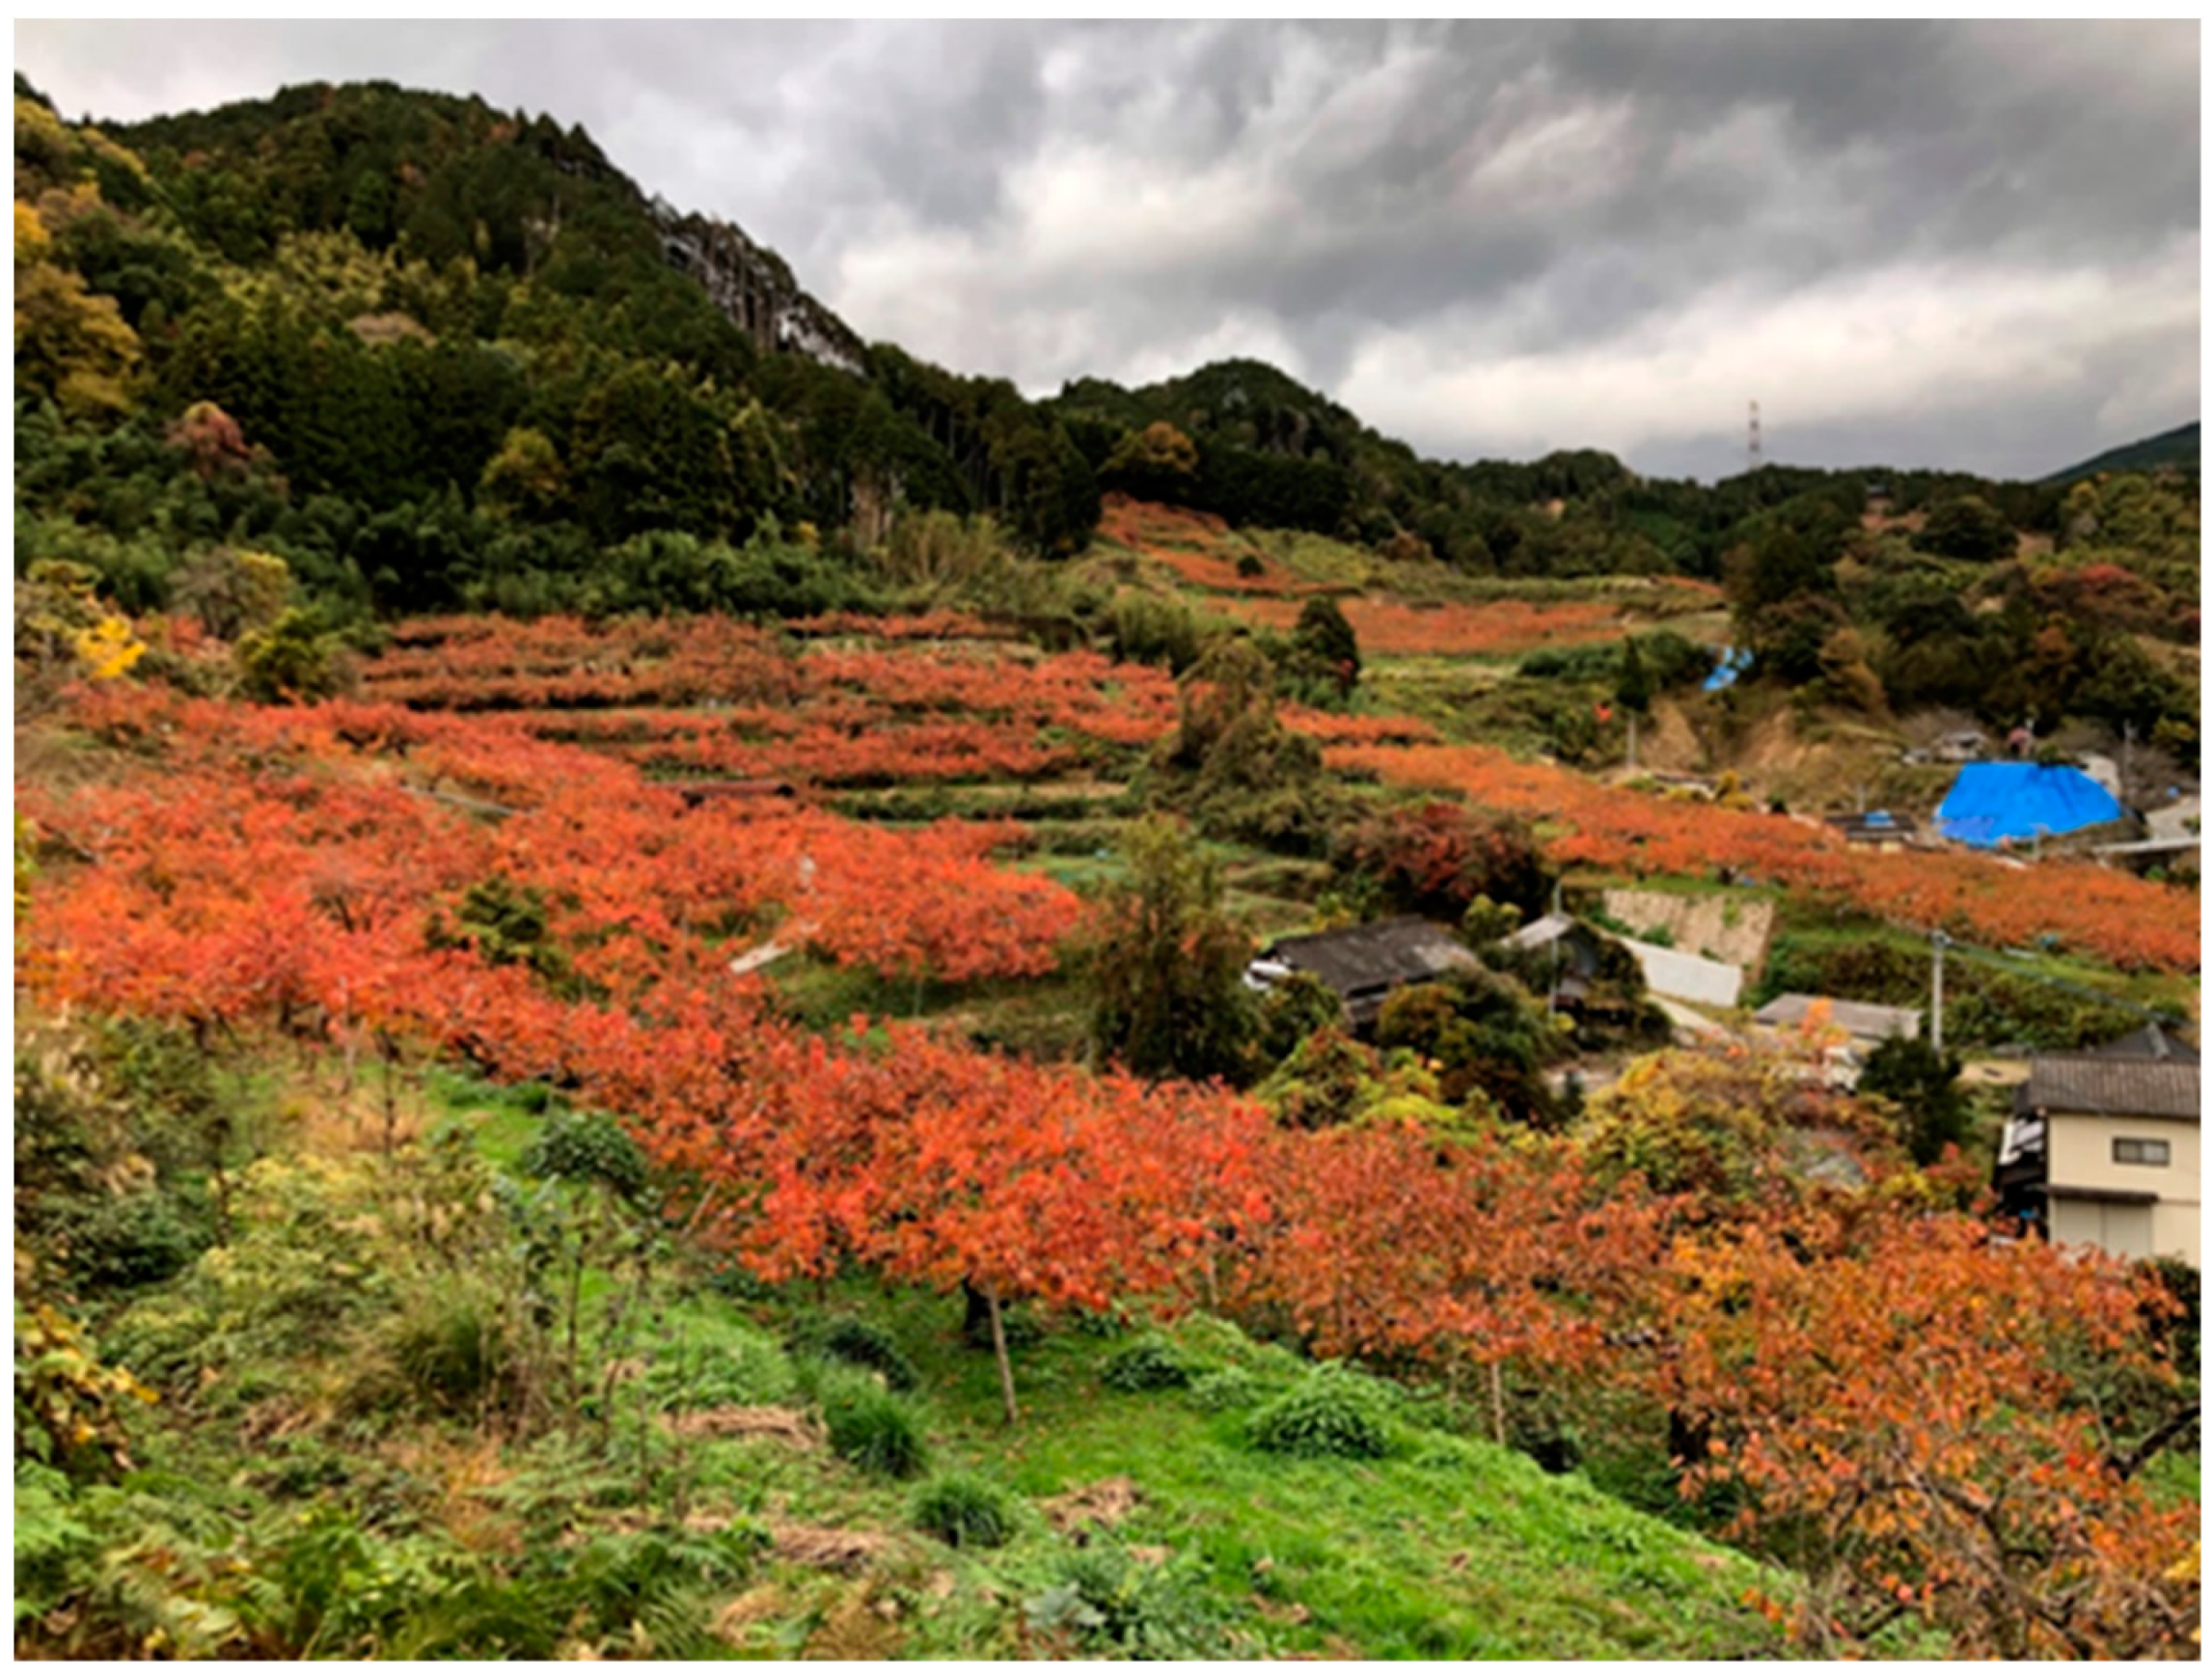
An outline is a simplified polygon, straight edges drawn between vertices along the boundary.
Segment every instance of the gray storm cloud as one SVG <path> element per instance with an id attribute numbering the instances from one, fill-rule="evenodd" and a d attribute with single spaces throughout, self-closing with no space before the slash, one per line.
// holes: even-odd
<path id="1" fill-rule="evenodd" d="M 1228 353 L 1270 358 L 1429 453 L 1455 457 L 1606 446 L 1647 471 L 1715 476 L 1738 464 L 1745 401 L 1763 402 L 1772 457 L 1808 463 L 1928 463 L 2028 476 L 2197 415 L 2199 397 L 2199 28 L 2192 23 L 1472 24 L 17 23 L 16 64 L 68 114 L 128 119 L 266 94 L 287 81 L 381 77 L 582 122 L 646 189 L 746 226 L 864 335 L 1043 394 L 1082 373 L 1140 382 Z"/>

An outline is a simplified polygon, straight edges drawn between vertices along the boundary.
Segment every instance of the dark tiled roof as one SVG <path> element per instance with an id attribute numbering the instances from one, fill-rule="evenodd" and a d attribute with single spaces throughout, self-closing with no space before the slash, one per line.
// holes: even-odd
<path id="1" fill-rule="evenodd" d="M 2031 1074 L 2017 1100 L 2024 1111 L 2039 1107 L 2053 1113 L 2092 1113 L 2196 1120 L 2200 1119 L 2200 1072 L 2195 1062 L 2074 1055 L 2035 1057 L 2031 1063 Z"/>
<path id="2" fill-rule="evenodd" d="M 1475 965 L 1472 955 L 1446 931 L 1418 917 L 1406 917 L 1360 926 L 1278 940 L 1266 954 L 1297 970 L 1311 973 L 1346 998 L 1404 984 L 1429 981 L 1452 970 Z"/>

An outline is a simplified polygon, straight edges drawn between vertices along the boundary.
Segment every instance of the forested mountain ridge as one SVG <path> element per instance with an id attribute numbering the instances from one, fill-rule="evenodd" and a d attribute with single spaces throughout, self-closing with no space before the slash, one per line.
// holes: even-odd
<path id="1" fill-rule="evenodd" d="M 2089 459 L 2040 480 L 2046 483 L 2067 485 L 2103 473 L 2169 469 L 2197 474 L 2200 464 L 2200 423 L 2192 422 L 2184 426 L 2102 452 Z"/>
<path id="2" fill-rule="evenodd" d="M 2194 631 L 2196 512 L 2190 486 L 1996 483 L 1951 472 L 1766 467 L 1711 485 L 1646 479 L 1601 451 L 1559 452 L 1532 463 L 1430 460 L 1270 366 L 1233 359 L 1133 391 L 1092 377 L 1032 401 L 1007 380 L 963 376 L 860 337 L 744 232 L 648 198 L 580 127 L 384 83 L 287 88 L 273 97 L 101 130 L 63 124 L 36 90 L 17 85 L 17 563 L 76 562 L 125 611 L 170 606 L 212 548 L 280 557 L 327 627 L 447 609 L 818 613 L 880 599 L 888 576 L 938 576 L 947 560 L 915 548 L 922 516 L 992 517 L 974 548 L 1057 561 L 1086 550 L 1108 490 L 1217 514 L 1234 526 L 1313 532 L 1355 544 L 1411 575 L 1543 579 L 1670 573 L 1728 582 L 1741 636 L 1774 676 L 1912 705 L 1961 704 L 2009 724 L 2087 687 L 2094 714 L 2193 739 L 2194 693 L 2133 652 L 2131 635 Z M 1020 614 L 1098 619 L 1111 599 L 1040 602 L 1041 578 L 1024 572 L 999 604 Z"/>
<path id="3" fill-rule="evenodd" d="M 861 342 L 741 231 L 652 204 L 582 133 L 461 99 L 372 86 L 290 88 L 273 99 L 101 132 L 64 125 L 33 92 L 16 94 L 18 271 L 33 271 L 33 304 L 18 309 L 19 509 L 60 514 L 135 550 L 126 559 L 88 534 L 72 544 L 129 602 L 150 603 L 181 553 L 169 536 L 179 522 L 280 550 L 315 593 L 382 615 L 492 598 L 518 609 L 575 601 L 594 574 L 607 604 L 639 597 L 606 551 L 650 531 L 736 544 L 807 524 L 879 540 L 893 507 L 993 512 L 1037 551 L 1070 551 L 1095 519 L 1096 486 L 1057 425 L 1002 381 L 963 379 Z M 153 517 L 150 475 L 167 472 L 166 500 L 205 502 L 168 442 L 188 410 L 210 402 L 237 431 L 236 471 L 196 473 L 221 504 Z M 133 479 L 137 495 L 59 504 L 58 481 L 95 484 Z"/>

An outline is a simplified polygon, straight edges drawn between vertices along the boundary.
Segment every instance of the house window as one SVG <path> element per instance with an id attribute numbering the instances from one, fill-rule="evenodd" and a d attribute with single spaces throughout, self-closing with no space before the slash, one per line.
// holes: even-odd
<path id="1" fill-rule="evenodd" d="M 2170 1143 L 2163 1140 L 2133 1138 L 2115 1138 L 2113 1141 L 2113 1158 L 2115 1163 L 2164 1167 L 2171 1163 Z"/>

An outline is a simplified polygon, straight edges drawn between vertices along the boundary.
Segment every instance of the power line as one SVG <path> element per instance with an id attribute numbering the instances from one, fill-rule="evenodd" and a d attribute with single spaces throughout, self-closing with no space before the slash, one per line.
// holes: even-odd
<path id="1" fill-rule="evenodd" d="M 2110 993 L 2051 976 L 2020 964 L 1997 951 L 1983 949 L 1947 938 L 1947 951 L 1962 954 L 1998 968 L 2021 978 L 2136 1014 L 2150 1022 L 2171 1025 L 2185 1025 L 2189 1023 L 2185 1016 L 2172 1011 L 2147 1007 Z"/>

